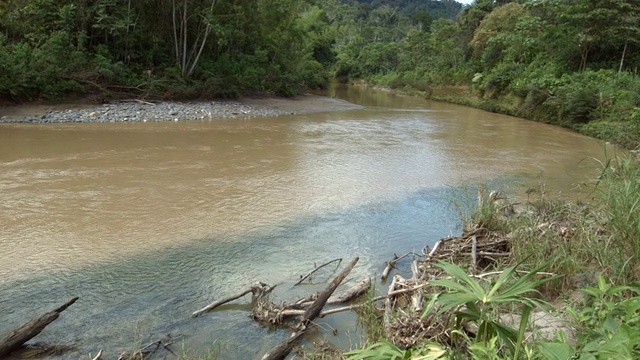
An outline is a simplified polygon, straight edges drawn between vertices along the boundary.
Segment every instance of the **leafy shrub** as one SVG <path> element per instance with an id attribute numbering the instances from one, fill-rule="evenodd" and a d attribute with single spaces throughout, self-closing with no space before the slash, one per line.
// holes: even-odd
<path id="1" fill-rule="evenodd" d="M 11 91 L 14 85 L 14 81 L 13 66 L 11 66 L 12 59 L 11 55 L 8 50 L 5 34 L 0 33 L 0 96 L 4 96 L 11 95 Z"/>
<path id="2" fill-rule="evenodd" d="M 523 114 L 531 114 L 535 112 L 538 107 L 546 101 L 549 97 L 549 93 L 541 89 L 533 87 L 529 90 L 526 95 L 524 100 L 519 109 Z"/>
<path id="3" fill-rule="evenodd" d="M 587 296 L 587 305 L 580 310 L 568 307 L 567 312 L 572 315 L 579 330 L 577 336 L 579 341 L 577 349 L 565 343 L 542 343 L 539 347 L 541 353 L 548 359 L 565 359 L 569 358 L 584 359 L 636 359 L 640 357 L 640 289 L 636 286 L 614 286 L 610 284 L 601 276 L 598 280 L 598 286 L 582 288 L 581 292 Z M 626 296 L 630 291 L 634 296 Z"/>
<path id="4" fill-rule="evenodd" d="M 595 137 L 621 146 L 628 149 L 640 149 L 640 121 L 633 119 L 625 122 L 603 121 L 593 121 L 583 125 L 578 129 L 583 133 L 589 136 Z"/>
<path id="5" fill-rule="evenodd" d="M 430 93 L 432 92 L 432 88 L 427 80 L 416 80 L 404 77 L 396 77 L 388 83 L 389 87 L 393 89 L 403 89 L 407 88 L 425 92 Z"/>
<path id="6" fill-rule="evenodd" d="M 457 265 L 440 261 L 436 266 L 445 271 L 451 278 L 444 278 L 431 281 L 432 285 L 443 287 L 447 291 L 436 296 L 435 306 L 427 306 L 422 318 L 429 316 L 437 307 L 439 315 L 454 310 L 455 322 L 451 322 L 451 326 L 460 332 L 464 331 L 462 324 L 469 322 L 477 324 L 478 328 L 475 341 L 487 344 L 491 340 L 497 337 L 502 347 L 508 350 L 512 358 L 517 358 L 521 349 L 530 311 L 534 308 L 540 308 L 544 303 L 532 296 L 538 293 L 537 287 L 554 279 L 549 277 L 541 280 L 533 280 L 537 273 L 549 265 L 545 264 L 519 277 L 516 272 L 518 265 L 509 267 L 503 271 L 495 282 L 490 283 L 473 278 Z M 507 305 L 517 305 L 523 306 L 523 311 L 520 326 L 517 330 L 503 324 L 499 316 L 500 309 Z"/>
<path id="7" fill-rule="evenodd" d="M 513 63 L 502 63 L 492 69 L 490 73 L 485 76 L 483 87 L 486 93 L 490 94 L 490 97 L 495 98 L 505 93 L 505 92 L 510 86 L 512 82 L 519 78 L 523 70 L 522 65 Z"/>
<path id="8" fill-rule="evenodd" d="M 561 116 L 572 123 L 585 123 L 595 118 L 595 111 L 598 107 L 598 94 L 595 88 L 589 87 L 591 88 L 584 88 L 573 91 L 566 94 L 565 105 L 561 112 Z"/>

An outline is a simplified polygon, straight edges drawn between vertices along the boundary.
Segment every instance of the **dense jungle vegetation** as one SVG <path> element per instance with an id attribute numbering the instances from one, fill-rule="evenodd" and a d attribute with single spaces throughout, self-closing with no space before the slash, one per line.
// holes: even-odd
<path id="1" fill-rule="evenodd" d="M 0 97 L 13 100 L 56 99 L 87 93 L 97 93 L 106 98 L 132 94 L 164 98 L 232 97 L 255 92 L 292 95 L 309 88 L 323 88 L 331 79 L 348 80 L 362 79 L 374 84 L 481 107 L 485 109 L 558 124 L 632 148 L 640 146 L 640 83 L 637 72 L 640 61 L 640 4 L 632 0 L 478 0 L 466 7 L 452 0 L 171 0 L 8 0 L 0 1 Z"/>

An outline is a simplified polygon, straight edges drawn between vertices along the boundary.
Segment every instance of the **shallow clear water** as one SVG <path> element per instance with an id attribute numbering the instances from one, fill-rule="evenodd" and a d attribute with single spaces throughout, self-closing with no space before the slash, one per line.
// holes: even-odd
<path id="1" fill-rule="evenodd" d="M 256 280 L 278 285 L 275 296 L 284 301 L 322 288 L 322 276 L 316 286 L 290 287 L 298 278 L 319 263 L 336 258 L 361 257 L 352 277 L 375 276 L 393 254 L 416 250 L 458 230 L 460 207 L 473 202 L 475 185 L 486 184 L 519 194 L 545 180 L 547 192 L 581 196 L 580 187 L 598 172 L 593 158 L 603 158 L 603 147 L 597 141 L 563 129 L 463 107 L 351 87 L 337 87 L 330 95 L 364 105 L 363 109 L 269 118 L 155 123 L 0 125 L 0 334 L 4 334 L 34 316 L 54 308 L 76 295 L 81 298 L 38 337 L 39 341 L 72 343 L 76 348 L 69 358 L 85 357 L 103 347 L 110 358 L 140 342 L 157 339 L 169 333 L 193 352 L 205 352 L 216 339 L 226 346 L 226 358 L 253 358 L 287 336 L 287 331 L 268 331 L 248 319 L 249 299 L 239 300 L 236 304 L 193 320 L 190 313 L 219 297 L 228 296 Z M 338 328 L 340 336 L 329 338 L 340 346 L 349 347 L 357 331 L 352 314 L 322 319 L 323 329 Z"/>

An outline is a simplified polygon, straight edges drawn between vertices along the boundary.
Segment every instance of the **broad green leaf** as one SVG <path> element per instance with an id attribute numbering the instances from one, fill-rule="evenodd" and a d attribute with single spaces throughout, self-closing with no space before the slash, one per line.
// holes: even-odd
<path id="1" fill-rule="evenodd" d="M 457 291 L 463 293 L 472 293 L 468 287 L 463 284 L 459 283 L 459 282 L 448 279 L 440 279 L 431 281 L 432 286 L 433 285 L 440 286 L 447 288 L 448 290 Z M 474 296 L 478 297 L 475 293 Z"/>
<path id="2" fill-rule="evenodd" d="M 541 354 L 548 360 L 568 360 L 572 358 L 576 352 L 572 347 L 567 344 L 557 343 L 541 343 L 538 348 Z"/>
<path id="3" fill-rule="evenodd" d="M 440 294 L 434 294 L 425 308 L 421 317 L 421 319 L 423 319 L 430 315 L 435 309 L 436 307 L 436 303 Z"/>
<path id="4" fill-rule="evenodd" d="M 509 279 L 511 279 L 515 271 L 516 267 L 509 267 L 502 272 L 497 280 L 494 284 L 487 297 L 489 300 L 493 298 L 494 294 L 499 290 L 502 285 L 506 283 Z"/>
<path id="5" fill-rule="evenodd" d="M 610 286 L 606 281 L 605 279 L 601 274 L 598 278 L 598 287 L 601 292 L 601 293 L 606 294 L 608 291 L 610 287 Z"/>
<path id="6" fill-rule="evenodd" d="M 442 357 L 447 353 L 446 349 L 442 345 L 435 343 L 430 343 L 423 346 L 419 349 L 419 353 L 411 357 L 412 360 L 434 360 L 438 359 Z"/>
<path id="7" fill-rule="evenodd" d="M 517 359 L 521 348 L 524 342 L 526 327 L 527 329 L 528 322 L 532 308 L 528 306 L 525 306 L 522 313 L 518 334 L 515 345 L 515 349 L 514 358 Z"/>
<path id="8" fill-rule="evenodd" d="M 608 316 L 602 324 L 602 329 L 603 329 L 611 333 L 613 333 L 617 331 L 620 325 L 619 321 L 609 316 Z"/>
<path id="9" fill-rule="evenodd" d="M 446 293 L 439 296 L 439 301 L 445 311 L 467 303 L 476 301 L 478 300 L 476 296 L 472 294 L 450 293 Z"/>
<path id="10" fill-rule="evenodd" d="M 479 299 L 485 298 L 486 293 L 485 291 L 477 280 L 472 278 L 461 268 L 455 264 L 439 261 L 436 265 L 455 278 L 459 281 L 467 285 L 469 289 L 465 292 L 471 292 L 475 294 Z"/>

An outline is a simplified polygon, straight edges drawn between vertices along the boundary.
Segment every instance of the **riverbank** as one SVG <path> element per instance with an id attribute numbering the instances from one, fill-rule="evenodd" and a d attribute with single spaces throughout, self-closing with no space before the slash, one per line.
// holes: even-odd
<path id="1" fill-rule="evenodd" d="M 397 290 L 397 283 L 410 290 L 386 303 L 385 311 L 370 307 L 363 321 L 368 327 L 369 347 L 347 353 L 347 359 L 372 359 L 389 353 L 404 359 L 416 354 L 435 359 L 499 359 L 639 358 L 640 331 L 636 325 L 639 320 L 640 288 L 637 284 L 640 267 L 639 245 L 640 217 L 638 209 L 640 189 L 640 164 L 635 157 L 610 158 L 603 166 L 599 180 L 593 185 L 594 201 L 590 204 L 569 202 L 546 197 L 543 189 L 532 191 L 527 201 L 513 204 L 498 192 L 479 192 L 477 209 L 466 219 L 462 236 L 443 239 L 431 249 L 427 249 L 411 268 L 418 272 L 411 279 L 395 278 L 388 291 Z M 389 306 L 398 306 L 398 310 L 389 312 Z"/>
<path id="2" fill-rule="evenodd" d="M 308 94 L 291 98 L 275 97 L 248 97 L 235 101 L 228 100 L 176 102 L 148 102 L 139 100 L 121 101 L 100 105 L 80 102 L 69 104 L 32 104 L 9 106 L 0 108 L 0 123 L 90 123 L 139 122 L 173 121 L 194 120 L 210 120 L 228 118 L 238 118 L 267 117 L 329 111 L 357 109 L 362 107 L 343 100 Z"/>

